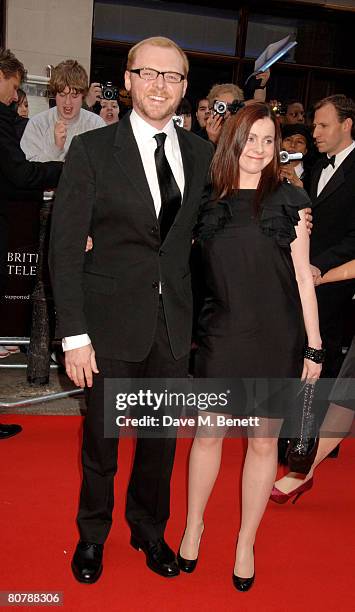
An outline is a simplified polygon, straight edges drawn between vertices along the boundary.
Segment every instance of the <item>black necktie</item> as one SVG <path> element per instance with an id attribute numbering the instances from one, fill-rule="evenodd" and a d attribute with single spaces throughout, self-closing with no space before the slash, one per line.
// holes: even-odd
<path id="1" fill-rule="evenodd" d="M 159 133 L 153 136 L 157 143 L 157 147 L 155 151 L 155 160 L 159 185 L 161 196 L 161 207 L 158 219 L 160 224 L 161 243 L 163 242 L 170 228 L 181 205 L 181 193 L 173 175 L 172 171 L 165 154 L 164 145 L 166 137 L 166 133 Z"/>
<path id="2" fill-rule="evenodd" d="M 327 168 L 327 167 L 329 164 L 332 165 L 333 169 L 335 166 L 335 155 L 334 155 L 330 157 L 327 156 L 322 159 L 323 168 Z"/>

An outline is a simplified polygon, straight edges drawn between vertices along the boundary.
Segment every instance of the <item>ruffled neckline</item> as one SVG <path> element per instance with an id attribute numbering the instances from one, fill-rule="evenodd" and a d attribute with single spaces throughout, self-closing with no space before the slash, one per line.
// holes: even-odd
<path id="1" fill-rule="evenodd" d="M 304 190 L 286 183 L 282 183 L 275 192 L 268 196 L 263 203 L 262 211 L 260 217 L 256 222 L 264 234 L 275 239 L 281 247 L 289 247 L 291 243 L 296 237 L 296 233 L 295 228 L 300 220 L 298 211 L 311 205 L 310 199 Z M 199 221 L 196 227 L 196 239 L 203 242 L 212 238 L 223 230 L 227 223 L 233 219 L 233 210 L 231 202 L 239 193 L 242 197 L 243 192 L 254 192 L 255 190 L 246 189 L 248 190 L 242 190 L 225 199 L 208 202 L 201 214 Z"/>

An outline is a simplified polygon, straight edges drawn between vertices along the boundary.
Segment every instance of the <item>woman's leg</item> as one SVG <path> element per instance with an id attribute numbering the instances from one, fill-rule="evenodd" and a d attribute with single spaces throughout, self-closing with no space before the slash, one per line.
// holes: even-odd
<path id="1" fill-rule="evenodd" d="M 350 430 L 354 416 L 354 411 L 332 403 L 329 407 L 321 427 L 320 432 L 319 445 L 315 459 L 310 471 L 306 476 L 295 472 L 290 472 L 275 483 L 275 485 L 281 492 L 289 493 L 306 481 L 312 477 L 315 469 L 344 438 Z"/>
<path id="2" fill-rule="evenodd" d="M 206 506 L 218 474 L 220 466 L 222 451 L 223 439 L 227 429 L 218 428 L 220 435 L 219 437 L 212 437 L 209 433 L 211 429 L 202 427 L 197 430 L 190 454 L 189 465 L 188 498 L 188 510 L 186 527 L 180 548 L 180 553 L 182 557 L 189 560 L 196 559 L 198 555 L 199 542 L 203 529 L 203 517 Z M 211 422 L 212 424 L 217 415 L 211 415 Z"/>
<path id="3" fill-rule="evenodd" d="M 254 573 L 254 558 L 253 549 L 256 533 L 270 496 L 277 469 L 277 436 L 273 437 L 253 437 L 248 439 L 248 448 L 243 469 L 242 486 L 242 507 L 241 524 L 238 539 L 235 563 L 234 574 L 242 578 L 252 577 Z"/>

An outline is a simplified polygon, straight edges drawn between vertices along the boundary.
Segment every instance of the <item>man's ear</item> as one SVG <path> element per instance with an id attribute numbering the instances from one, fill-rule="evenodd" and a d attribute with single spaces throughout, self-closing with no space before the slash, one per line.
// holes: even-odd
<path id="1" fill-rule="evenodd" d="M 124 75 L 125 89 L 128 91 L 132 90 L 131 89 L 131 75 L 129 71 L 127 70 L 126 70 Z"/>
<path id="2" fill-rule="evenodd" d="M 351 132 L 353 123 L 352 119 L 349 117 L 345 119 L 343 123 L 343 127 L 344 131 L 349 132 Z"/>

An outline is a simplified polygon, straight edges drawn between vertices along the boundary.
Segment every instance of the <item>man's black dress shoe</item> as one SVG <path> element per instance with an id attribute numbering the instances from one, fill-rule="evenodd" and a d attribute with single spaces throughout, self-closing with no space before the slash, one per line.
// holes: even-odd
<path id="1" fill-rule="evenodd" d="M 103 567 L 102 561 L 103 553 L 103 544 L 90 543 L 83 541 L 79 541 L 74 554 L 72 562 L 72 570 L 75 577 L 79 582 L 91 584 L 97 581 L 102 573 Z"/>
<path id="2" fill-rule="evenodd" d="M 131 546 L 137 550 L 141 550 L 145 553 L 147 566 L 153 571 L 164 577 L 172 577 L 176 576 L 180 573 L 175 554 L 166 543 L 162 537 L 156 541 L 144 541 L 131 535 Z"/>
<path id="3" fill-rule="evenodd" d="M 0 424 L 0 439 L 3 439 L 11 437 L 16 435 L 22 431 L 22 427 L 20 425 L 14 424 Z"/>

